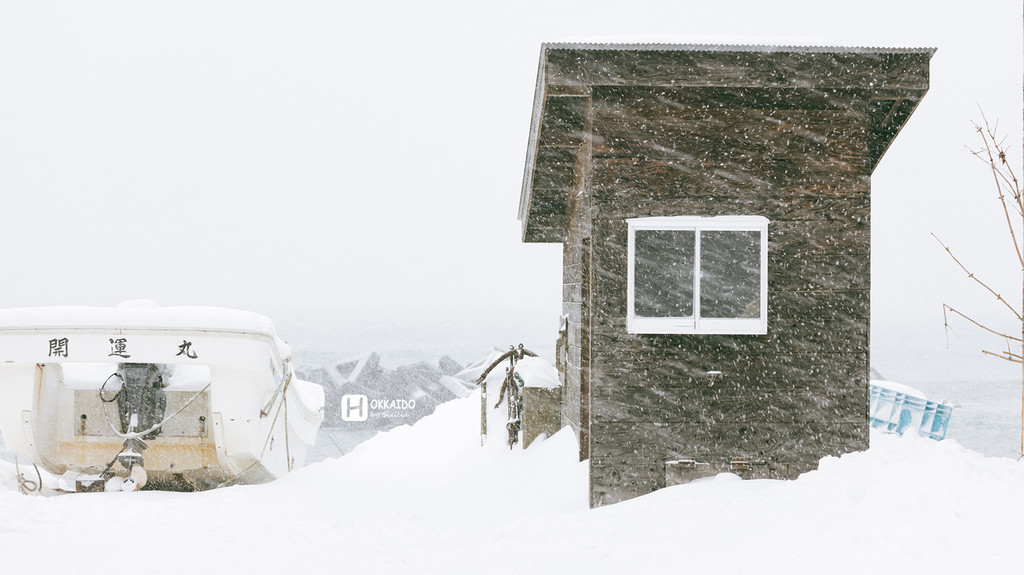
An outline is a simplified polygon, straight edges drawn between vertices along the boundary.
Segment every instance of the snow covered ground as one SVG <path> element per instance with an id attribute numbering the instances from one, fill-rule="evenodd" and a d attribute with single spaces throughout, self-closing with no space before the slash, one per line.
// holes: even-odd
<path id="1" fill-rule="evenodd" d="M 148 492 L 25 497 L 18 492 L 10 463 L 0 462 L 0 549 L 4 573 L 94 573 L 121 568 L 153 573 L 257 573 L 322 571 L 368 573 L 664 573 L 697 570 L 719 573 L 847 573 L 925 571 L 931 573 L 1020 572 L 1019 549 L 1024 533 L 1024 464 L 1008 459 L 986 457 L 948 441 L 873 435 L 871 450 L 823 460 L 818 470 L 793 481 L 741 481 L 729 475 L 665 489 L 645 497 L 595 510 L 588 509 L 586 464 L 576 462 L 575 438 L 566 430 L 523 451 L 505 449 L 500 437 L 482 449 L 478 434 L 479 397 L 475 395 L 445 404 L 412 427 L 400 427 L 373 437 L 345 456 L 316 463 L 274 483 L 189 494 Z"/>

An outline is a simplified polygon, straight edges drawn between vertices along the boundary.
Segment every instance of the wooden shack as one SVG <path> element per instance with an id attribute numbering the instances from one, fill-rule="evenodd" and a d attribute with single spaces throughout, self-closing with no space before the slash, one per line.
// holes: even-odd
<path id="1" fill-rule="evenodd" d="M 868 448 L 870 273 L 870 175 L 927 90 L 932 49 L 665 45 L 547 44 L 542 47 L 520 210 L 524 242 L 562 242 L 564 331 L 562 421 L 578 432 L 581 459 L 589 459 L 591 505 L 618 502 L 672 484 L 727 471 L 746 477 L 791 478 L 815 468 L 820 458 Z"/>

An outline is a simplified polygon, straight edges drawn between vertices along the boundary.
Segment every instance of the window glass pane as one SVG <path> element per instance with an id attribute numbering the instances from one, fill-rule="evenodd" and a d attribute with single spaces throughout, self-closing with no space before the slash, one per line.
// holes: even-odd
<path id="1" fill-rule="evenodd" d="M 701 316 L 708 318 L 760 318 L 760 241 L 761 235 L 759 231 L 702 231 L 701 236 Z"/>
<path id="2" fill-rule="evenodd" d="M 693 317 L 693 285 L 695 246 L 695 232 L 691 230 L 636 230 L 634 238 L 634 312 L 637 317 Z"/>

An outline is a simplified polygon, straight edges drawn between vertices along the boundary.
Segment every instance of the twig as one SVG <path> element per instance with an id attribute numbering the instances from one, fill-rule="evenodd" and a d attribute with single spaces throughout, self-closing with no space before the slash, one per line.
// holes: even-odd
<path id="1" fill-rule="evenodd" d="M 952 253 L 950 248 L 944 244 L 934 233 L 930 234 L 940 243 L 954 261 L 967 275 L 971 279 L 978 283 L 993 295 L 1009 309 L 1019 321 L 1024 322 L 1024 317 L 1003 298 L 1000 294 L 996 292 L 984 282 L 979 279 L 962 264 Z"/>
<path id="2" fill-rule="evenodd" d="M 965 319 L 976 326 L 995 335 L 1002 337 L 1006 339 L 1018 342 L 1022 342 L 1022 339 L 1018 337 L 1008 335 L 994 330 L 978 322 L 970 317 L 946 304 L 943 304 L 943 308 L 945 327 L 950 327 L 946 315 L 947 310 Z"/>
<path id="3" fill-rule="evenodd" d="M 1013 357 L 1008 357 L 1002 354 L 998 354 L 987 350 L 982 350 L 982 353 L 988 355 L 1014 363 L 1024 363 L 1024 359 L 1019 356 L 1012 354 L 1008 354 Z"/>
<path id="4" fill-rule="evenodd" d="M 1020 191 L 1015 178 L 1012 173 L 1012 169 L 1006 164 L 1005 152 L 1001 144 L 996 142 L 995 134 L 982 112 L 985 131 L 980 126 L 976 127 L 985 144 L 984 151 L 999 194 L 999 199 L 1004 211 L 1008 228 L 1019 262 L 1024 270 L 1024 254 L 1017 239 L 1016 235 L 1006 202 L 1003 185 L 1000 181 L 1000 177 L 1006 178 L 992 154 L 992 147 L 996 148 L 997 156 L 1009 172 L 1012 178 L 1011 193 L 1019 199 Z M 1024 208 L 1017 199 L 1018 213 Z"/>
<path id="5" fill-rule="evenodd" d="M 1024 234 L 1024 196 L 1019 182 L 1011 164 L 1007 159 L 1006 137 L 998 137 L 998 121 L 991 125 L 981 110 L 982 125 L 974 124 L 983 144 L 980 149 L 970 149 L 972 155 L 987 164 L 996 186 L 999 201 L 1004 213 L 1008 231 L 1023 274 L 1024 272 L 1024 246 L 1018 241 L 1017 229 L 1011 216 L 1006 196 L 1008 192 L 1012 196 L 1015 213 L 1021 219 L 1017 223 Z M 952 253 L 950 249 L 936 235 L 932 234 L 964 272 L 992 294 L 1008 308 L 1021 323 L 1021 338 L 1013 337 L 995 331 L 977 322 L 945 304 L 943 311 L 948 344 L 949 328 L 947 310 L 957 314 L 984 330 L 1005 338 L 1007 349 L 1004 353 L 999 353 L 983 350 L 985 354 L 1024 366 L 1024 298 L 1022 295 L 1022 307 L 1020 313 L 1000 295 L 970 272 Z M 1021 459 L 1024 459 L 1024 376 L 1022 374 L 1020 446 Z M 1021 353 L 1017 354 L 1010 350 L 1010 341 L 1021 343 Z"/>

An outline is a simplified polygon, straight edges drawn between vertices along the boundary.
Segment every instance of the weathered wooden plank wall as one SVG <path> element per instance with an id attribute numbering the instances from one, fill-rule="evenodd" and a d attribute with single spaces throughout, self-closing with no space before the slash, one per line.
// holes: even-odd
<path id="1" fill-rule="evenodd" d="M 589 99 L 556 97 L 548 100 L 561 103 L 555 105 L 554 111 L 562 116 L 557 125 L 548 129 L 562 133 L 553 139 L 571 143 L 572 157 L 571 170 L 572 178 L 565 184 L 566 209 L 568 225 L 563 247 L 563 313 L 566 317 L 567 331 L 567 348 L 562 407 L 563 424 L 571 425 L 581 439 L 580 455 L 582 460 L 588 457 L 589 423 L 584 416 L 587 364 L 586 327 L 589 310 L 588 306 L 591 196 L 585 192 L 588 183 L 590 156 L 588 128 L 590 108 Z M 572 106 L 565 105 L 571 100 Z"/>
<path id="2" fill-rule="evenodd" d="M 867 447 L 870 291 L 870 173 L 928 88 L 931 50 L 819 49 L 723 49 L 549 45 L 543 52 L 522 206 L 524 241 L 564 241 L 563 309 L 568 325 L 561 418 L 579 433 L 582 457 L 591 457 L 591 505 L 611 504 L 702 473 L 733 470 L 745 477 L 791 477 L 813 468 L 821 457 Z M 768 335 L 637 335 L 626 333 L 627 218 L 676 215 L 760 215 L 769 218 Z M 692 459 L 709 464 L 695 469 L 685 464 L 666 466 L 667 460 Z M 725 373 L 712 386 L 706 374 L 712 369 Z"/>
<path id="3" fill-rule="evenodd" d="M 867 448 L 870 251 L 870 161 L 866 114 L 858 109 L 822 107 L 816 99 L 810 109 L 752 109 L 744 101 L 718 97 L 711 106 L 683 91 L 650 90 L 646 98 L 635 89 L 593 88 L 592 221 L 593 255 L 591 499 L 594 505 L 613 503 L 666 485 L 665 461 L 688 458 L 709 464 L 709 471 L 729 471 L 732 459 L 746 458 L 758 476 L 790 477 L 813 468 L 821 457 Z M 633 335 L 626 333 L 626 218 L 666 215 L 762 215 L 769 218 L 769 333 L 764 336 L 694 335 Z M 725 376 L 711 385 L 706 373 L 720 370 Z"/>

